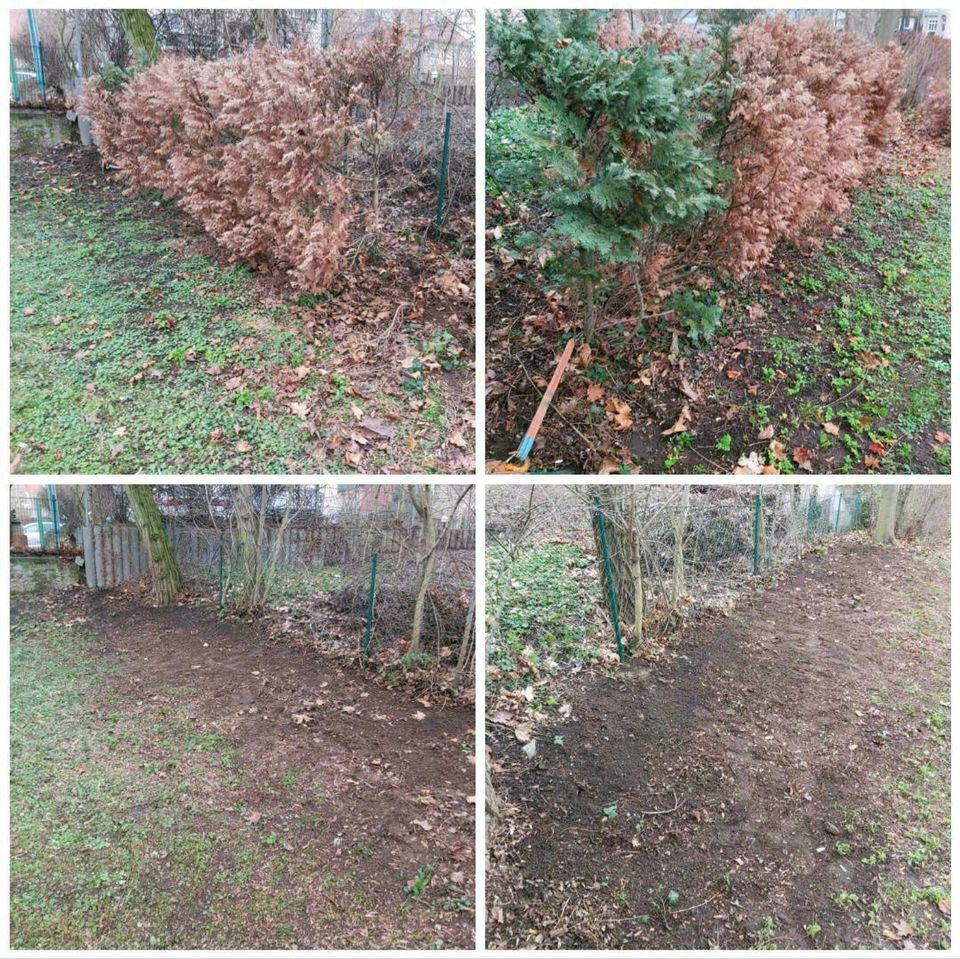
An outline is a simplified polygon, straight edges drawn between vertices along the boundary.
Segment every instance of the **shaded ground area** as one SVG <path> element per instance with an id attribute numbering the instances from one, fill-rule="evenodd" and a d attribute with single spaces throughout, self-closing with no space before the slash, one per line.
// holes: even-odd
<path id="1" fill-rule="evenodd" d="M 188 607 L 159 610 L 136 606 L 111 593 L 98 597 L 68 589 L 55 598 L 18 598 L 14 605 L 12 647 L 11 940 L 17 948 L 415 948 L 472 946 L 474 833 L 472 709 L 432 707 L 368 683 L 361 673 L 267 641 L 250 625 L 215 622 L 208 613 Z"/>
<path id="2" fill-rule="evenodd" d="M 630 663 L 621 672 L 575 674 L 549 691 L 570 719 L 534 730 L 538 749 L 531 760 L 511 731 L 497 726 L 492 743 L 497 791 L 508 812 L 493 841 L 488 880 L 489 938 L 495 947 L 644 948 L 948 948 L 950 911 L 949 560 L 904 548 L 880 549 L 850 536 L 834 549 L 810 555 L 768 590 L 740 602 L 729 616 L 714 615 L 678 635 L 670 657 L 651 669 Z"/>
<path id="3" fill-rule="evenodd" d="M 948 473 L 950 468 L 950 208 L 949 153 L 925 143 L 914 152 L 896 155 L 887 175 L 857 194 L 843 231 L 813 256 L 785 248 L 774 264 L 742 284 L 713 283 L 713 291 L 724 307 L 722 325 L 709 346 L 694 347 L 674 314 L 650 322 L 631 337 L 635 323 L 615 308 L 595 344 L 589 356 L 576 355 L 537 439 L 532 469 L 583 472 L 703 473 L 732 472 L 741 458 L 755 452 L 759 466 L 773 465 L 782 473 L 807 470 L 817 473 Z M 576 326 L 559 301 L 545 298 L 538 268 L 494 255 L 488 288 L 488 458 L 502 460 L 515 450 L 531 419 L 565 341 Z M 530 230 L 529 223 L 515 223 L 506 230 Z"/>
<path id="4" fill-rule="evenodd" d="M 416 191 L 391 202 L 383 245 L 348 256 L 336 285 L 321 296 L 295 296 L 277 280 L 256 275 L 246 266 L 223 266 L 223 254 L 166 202 L 149 196 L 124 197 L 120 183 L 101 172 L 97 153 L 80 147 L 40 148 L 13 159 L 11 194 L 11 447 L 18 470 L 37 472 L 459 472 L 472 470 L 474 286 L 472 209 L 457 212 L 441 242 L 428 236 L 428 195 Z"/>

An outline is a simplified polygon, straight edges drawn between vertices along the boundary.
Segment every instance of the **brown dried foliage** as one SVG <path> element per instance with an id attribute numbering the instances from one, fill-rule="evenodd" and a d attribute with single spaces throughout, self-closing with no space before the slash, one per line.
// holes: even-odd
<path id="1" fill-rule="evenodd" d="M 157 189 L 188 213 L 235 258 L 273 273 L 285 274 L 298 289 L 317 293 L 327 288 L 337 273 L 355 210 L 346 173 L 353 147 L 365 133 L 382 75 L 375 72 L 376 65 L 398 63 L 403 32 L 387 29 L 358 44 L 328 52 L 304 44 L 285 52 L 263 45 L 221 62 L 166 56 L 137 75 L 118 93 L 108 92 L 96 77 L 86 82 L 80 107 L 92 120 L 102 158 L 119 169 L 133 189 Z"/>
<path id="2" fill-rule="evenodd" d="M 781 17 L 757 20 L 739 29 L 734 51 L 735 71 L 739 81 L 720 155 L 736 172 L 727 210 L 716 233 L 721 261 L 737 277 L 769 261 L 778 240 L 816 244 L 816 236 L 850 208 L 849 192 L 877 167 L 881 151 L 897 131 L 902 55 L 893 44 L 881 49 L 814 19 L 791 22 Z"/>

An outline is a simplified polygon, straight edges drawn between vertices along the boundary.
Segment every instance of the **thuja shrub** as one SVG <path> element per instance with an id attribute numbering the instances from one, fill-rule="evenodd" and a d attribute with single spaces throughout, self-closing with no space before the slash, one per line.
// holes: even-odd
<path id="1" fill-rule="evenodd" d="M 704 63 L 695 58 L 665 58 L 650 46 L 620 52 L 599 29 L 602 25 L 596 13 L 525 11 L 519 16 L 507 13 L 488 21 L 500 68 L 524 90 L 531 100 L 529 108 L 514 113 L 510 131 L 515 157 L 496 152 L 491 158 L 491 173 L 508 188 L 525 181 L 553 217 L 540 238 L 548 275 L 560 285 L 577 290 L 586 338 L 591 338 L 602 302 L 623 267 L 640 263 L 662 244 L 669 244 L 677 234 L 692 229 L 723 201 L 714 190 L 718 170 L 700 143 L 700 87 L 706 82 Z"/>
<path id="2" fill-rule="evenodd" d="M 758 17 L 745 23 L 722 14 L 711 33 L 699 33 L 680 25 L 643 24 L 635 32 L 622 11 L 608 18 L 588 13 L 533 14 L 503 16 L 490 27 L 499 66 L 518 83 L 530 102 L 516 109 L 488 140 L 488 167 L 499 189 L 534 198 L 554 217 L 542 237 L 549 249 L 547 272 L 579 292 L 590 324 L 590 299 L 604 279 L 622 280 L 626 263 L 641 283 L 660 292 L 690 267 L 708 265 L 739 278 L 770 260 L 779 241 L 815 245 L 850 207 L 850 193 L 877 167 L 883 149 L 898 130 L 902 56 L 895 46 L 880 48 L 821 21 Z"/>
<path id="3" fill-rule="evenodd" d="M 921 113 L 924 124 L 930 136 L 949 145 L 951 141 L 951 100 L 949 79 L 943 78 L 931 84 L 926 97 L 921 105 Z"/>
<path id="4" fill-rule="evenodd" d="M 337 273 L 340 255 L 347 241 L 351 214 L 346 176 L 338 170 L 358 132 L 352 113 L 361 92 L 339 82 L 322 52 L 304 45 L 285 53 L 265 45 L 220 62 L 166 56 L 112 93 L 97 77 L 86 83 L 80 109 L 91 118 L 103 160 L 118 167 L 133 189 L 156 189 L 196 219 L 234 258 L 289 277 L 299 289 L 320 293 Z"/>
<path id="5" fill-rule="evenodd" d="M 732 52 L 735 90 L 728 122 L 720 147 L 720 159 L 734 169 L 728 207 L 715 233 L 721 261 L 737 277 L 770 260 L 778 240 L 809 244 L 851 206 L 848 191 L 860 184 L 877 165 L 881 150 L 897 130 L 902 56 L 893 45 L 881 49 L 814 19 L 791 22 L 782 17 L 755 20 L 736 31 Z"/>

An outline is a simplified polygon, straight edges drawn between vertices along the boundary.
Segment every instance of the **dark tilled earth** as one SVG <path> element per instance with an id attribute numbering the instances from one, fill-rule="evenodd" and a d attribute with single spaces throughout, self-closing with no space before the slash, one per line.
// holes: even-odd
<path id="1" fill-rule="evenodd" d="M 196 805 L 181 808 L 177 828 L 247 842 L 256 861 L 270 861 L 260 833 L 282 839 L 290 884 L 274 893 L 300 904 L 287 937 L 303 948 L 414 948 L 444 942 L 448 948 L 473 946 L 474 816 L 473 708 L 433 706 L 369 682 L 361 672 L 270 641 L 253 624 L 216 621 L 208 611 L 187 606 L 159 609 L 138 605 L 113 592 L 95 596 L 72 589 L 53 598 L 18 601 L 12 611 L 13 623 L 51 620 L 79 625 L 92 636 L 88 652 L 103 680 L 85 704 L 86 726 L 95 730 L 107 714 L 121 715 L 131 731 L 110 761 L 131 771 L 164 760 L 163 734 L 176 714 L 196 736 L 222 736 L 235 758 L 231 769 L 211 765 Z M 180 902 L 160 934 L 165 942 L 187 948 L 265 948 L 278 945 L 277 935 L 252 908 L 253 889 L 236 888 L 229 913 L 202 897 Z M 407 890 L 424 863 L 432 870 L 415 908 Z M 81 768 L 49 769 L 70 793 Z M 122 818 L 131 810 L 118 807 L 113 814 Z M 98 942 L 95 929 L 86 946 Z"/>
<path id="2" fill-rule="evenodd" d="M 907 548 L 881 549 L 852 537 L 830 552 L 806 557 L 770 589 L 743 602 L 730 613 L 702 620 L 676 637 L 674 658 L 651 669 L 631 665 L 612 675 L 578 674 L 553 693 L 573 708 L 569 722 L 537 731 L 537 756 L 530 761 L 510 734 L 498 728 L 491 743 L 496 786 L 508 812 L 493 838 L 488 883 L 488 940 L 497 948 L 811 948 L 942 947 L 949 942 L 949 581 L 945 557 L 929 558 Z"/>

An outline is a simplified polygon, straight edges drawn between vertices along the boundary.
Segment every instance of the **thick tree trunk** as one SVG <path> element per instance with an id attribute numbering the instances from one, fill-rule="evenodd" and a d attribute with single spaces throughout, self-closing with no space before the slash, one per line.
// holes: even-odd
<path id="1" fill-rule="evenodd" d="M 280 47 L 277 13 L 277 9 L 257 9 L 250 12 L 258 40 L 275 47 Z"/>
<path id="2" fill-rule="evenodd" d="M 118 9 L 114 11 L 123 28 L 124 34 L 132 50 L 138 66 L 142 68 L 152 65 L 158 58 L 160 54 L 160 49 L 154 24 L 146 9 Z"/>
<path id="3" fill-rule="evenodd" d="M 417 552 L 418 586 L 412 621 L 410 642 L 407 651 L 407 655 L 420 653 L 424 611 L 426 599 L 432 580 L 436 556 L 437 536 L 431 485 L 425 485 L 421 487 L 409 486 L 408 492 L 419 517 L 421 526 Z"/>
<path id="4" fill-rule="evenodd" d="M 893 39 L 900 13 L 899 9 L 891 8 L 881 9 L 875 34 L 878 45 L 882 45 L 891 42 Z"/>
<path id="5" fill-rule="evenodd" d="M 894 542 L 895 538 L 899 486 L 895 484 L 882 486 L 877 517 L 874 530 L 874 537 L 877 542 L 883 544 L 890 544 Z"/>
<path id="6" fill-rule="evenodd" d="M 163 527 L 162 518 L 150 487 L 145 485 L 128 485 L 126 489 L 130 501 L 135 522 L 147 546 L 151 578 L 151 588 L 153 601 L 160 606 L 172 605 L 176 602 L 182 586 L 182 578 L 173 549 Z"/>

